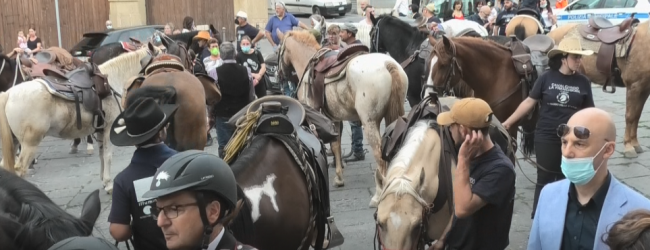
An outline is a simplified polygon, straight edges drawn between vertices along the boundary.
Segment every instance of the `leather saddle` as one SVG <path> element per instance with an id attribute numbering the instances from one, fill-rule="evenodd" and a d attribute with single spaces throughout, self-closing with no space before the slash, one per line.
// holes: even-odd
<path id="1" fill-rule="evenodd" d="M 531 51 L 539 51 L 543 53 L 543 54 L 547 54 L 555 45 L 555 43 L 553 39 L 548 36 L 539 34 L 538 34 L 526 38 L 523 42 L 523 44 L 527 46 L 530 50 Z"/>
<path id="2" fill-rule="evenodd" d="M 369 53 L 369 48 L 362 44 L 351 44 L 339 52 L 331 51 L 324 54 L 312 68 L 313 72 L 310 74 L 312 86 L 311 87 L 310 96 L 314 102 L 314 106 L 313 108 L 320 111 L 324 105 L 325 99 L 324 93 L 325 83 L 325 78 L 328 78 L 340 75 L 347 67 L 346 67 L 350 60 L 360 55 Z"/>
<path id="3" fill-rule="evenodd" d="M 72 96 L 76 105 L 77 119 L 77 127 L 81 130 L 81 106 L 94 115 L 93 127 L 98 130 L 103 129 L 104 117 L 101 100 L 110 95 L 111 89 L 107 82 L 107 77 L 101 73 L 95 64 L 89 63 L 85 63 L 84 65 L 66 73 L 62 72 L 52 65 L 46 64 L 38 64 L 34 67 L 42 67 L 42 74 L 41 78 L 47 82 L 51 88 L 65 96 Z"/>
<path id="4" fill-rule="evenodd" d="M 42 50 L 34 55 L 34 59 L 39 63 L 51 64 L 55 62 L 56 58 L 57 57 L 50 52 L 46 50 Z"/>
<path id="5" fill-rule="evenodd" d="M 179 57 L 171 54 L 164 54 L 157 56 L 150 61 L 149 65 L 144 68 L 142 73 L 146 76 L 157 73 L 161 72 L 165 72 L 184 71 L 185 67 Z"/>
<path id="6" fill-rule="evenodd" d="M 590 41 L 602 43 L 597 53 L 596 66 L 597 70 L 607 78 L 606 82 L 603 86 L 603 91 L 611 93 L 615 93 L 615 85 L 623 86 L 620 74 L 620 70 L 616 64 L 616 44 L 623 41 L 626 41 L 633 32 L 634 26 L 639 23 L 638 19 L 633 17 L 627 18 L 619 24 L 615 25 L 605 18 L 591 16 L 587 24 L 583 24 L 578 27 L 578 31 L 583 38 Z M 611 90 L 607 90 L 608 85 L 612 86 Z"/>

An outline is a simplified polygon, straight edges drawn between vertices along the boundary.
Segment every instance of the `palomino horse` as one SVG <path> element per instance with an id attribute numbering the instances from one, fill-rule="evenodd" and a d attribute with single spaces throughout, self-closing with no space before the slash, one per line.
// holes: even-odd
<path id="1" fill-rule="evenodd" d="M 55 92 L 45 80 L 38 79 L 24 82 L 0 94 L 0 131 L 2 139 L 3 166 L 10 171 L 16 171 L 19 176 L 24 176 L 26 168 L 33 159 L 39 144 L 45 136 L 52 136 L 67 139 L 81 138 L 95 132 L 93 113 L 85 109 L 76 110 L 76 103 L 57 96 L 51 92 Z M 112 192 L 113 183 L 110 174 L 110 169 L 112 157 L 112 147 L 107 130 L 111 128 L 113 121 L 120 111 L 119 98 L 114 95 L 122 95 L 123 84 L 130 78 L 136 76 L 141 69 L 140 60 L 150 54 L 149 48 L 143 48 L 136 51 L 121 55 L 99 66 L 99 70 L 106 76 L 112 94 L 101 100 L 104 117 L 103 125 L 104 131 L 98 133 L 102 141 L 99 152 L 101 164 L 101 179 L 107 192 Z M 15 159 L 15 142 L 12 138 L 12 134 L 16 136 L 18 142 L 22 147 L 18 161 L 14 163 Z"/>
<path id="2" fill-rule="evenodd" d="M 647 59 L 646 55 L 650 50 L 650 44 L 649 21 L 640 22 L 636 27 L 630 27 L 628 31 L 623 31 L 631 34 L 631 38 L 624 44 L 622 49 L 618 49 L 620 45 L 611 45 L 616 47 L 615 55 L 610 55 L 615 58 L 614 64 L 620 71 L 620 79 L 616 76 L 612 76 L 615 80 L 615 86 L 626 88 L 626 100 L 624 144 L 625 147 L 624 156 L 628 158 L 636 158 L 643 150 L 638 140 L 637 130 L 643 109 L 650 94 L 650 78 L 647 73 L 650 68 L 650 64 Z M 591 49 L 598 52 L 591 56 L 583 56 L 582 65 L 584 74 L 594 83 L 601 85 L 605 85 L 607 81 L 607 77 L 598 69 L 597 65 L 599 49 L 602 45 L 598 42 L 589 41 L 581 37 L 582 48 Z M 557 44 L 570 33 L 579 33 L 575 31 L 583 27 L 579 24 L 566 24 L 555 29 L 548 34 Z M 602 58 L 604 60 L 614 60 L 611 58 Z M 570 34 L 576 36 L 580 36 L 580 34 Z M 614 29 L 618 29 L 617 25 Z"/>
<path id="3" fill-rule="evenodd" d="M 153 97 L 164 103 L 172 103 L 179 104 L 179 111 L 175 113 L 174 118 L 171 122 L 168 132 L 168 142 L 172 148 L 181 151 L 192 149 L 203 150 L 206 144 L 208 127 L 206 120 L 206 103 L 211 106 L 220 100 L 221 96 L 220 92 L 213 80 L 200 80 L 187 70 L 193 68 L 186 48 L 169 39 L 163 38 L 162 42 L 169 52 L 153 59 L 152 63 L 145 68 L 144 77 L 140 77 L 131 84 L 126 93 L 127 97 L 134 90 L 143 87 L 150 87 L 149 97 Z M 177 55 L 172 58 L 168 55 Z"/>
<path id="4" fill-rule="evenodd" d="M 518 40 L 522 41 L 531 36 L 538 34 L 545 34 L 546 32 L 543 25 L 540 21 L 540 15 L 538 11 L 528 8 L 522 8 L 517 11 L 517 15 L 513 17 L 507 26 L 505 33 L 507 37 L 514 35 Z"/>
<path id="5" fill-rule="evenodd" d="M 404 114 L 404 102 L 408 80 L 406 75 L 398 63 L 388 55 L 375 53 L 361 55 L 351 59 L 345 69 L 345 78 L 324 85 L 324 98 L 323 111 L 333 121 L 361 121 L 364 131 L 364 136 L 371 146 L 377 163 L 377 170 L 381 175 L 385 174 L 386 164 L 381 157 L 379 126 L 382 120 L 389 124 Z M 311 87 L 305 79 L 309 79 L 310 73 L 306 71 L 309 64 L 317 54 L 322 52 L 321 47 L 310 33 L 299 31 L 292 31 L 285 35 L 280 34 L 282 41 L 279 56 L 279 68 L 284 74 L 291 72 L 289 67 L 295 69 L 301 81 L 296 93 L 299 100 L 312 106 L 317 102 L 307 94 Z M 341 140 L 340 135 L 337 141 L 330 144 L 334 154 L 336 169 L 335 186 L 344 186 L 341 152 Z M 375 206 L 378 198 L 377 192 L 369 204 Z M 337 131 L 341 131 L 339 122 Z M 381 187 L 377 186 L 378 193 Z"/>
<path id="6" fill-rule="evenodd" d="M 0 236 L 0 244 L 3 250 L 19 250 L 23 249 L 38 250 L 46 250 L 57 242 L 73 236 L 87 236 L 91 235 L 95 223 L 100 213 L 101 207 L 99 196 L 99 190 L 90 193 L 83 203 L 81 216 L 77 218 L 67 213 L 57 205 L 33 184 L 4 169 L 0 169 L 0 175 L 2 179 L 0 183 Z"/>
<path id="7" fill-rule="evenodd" d="M 441 98 L 439 103 L 435 103 L 436 96 L 427 97 L 415 108 L 410 112 L 419 112 L 424 116 L 417 120 L 412 127 L 408 128 L 404 142 L 390 162 L 387 175 L 383 177 L 378 176 L 382 184 L 383 188 L 376 213 L 376 227 L 377 243 L 384 249 L 423 249 L 426 243 L 440 238 L 453 213 L 452 173 L 457 160 L 457 152 L 448 129 L 440 129 L 435 119 L 439 113 L 441 104 L 450 108 L 458 99 L 451 97 Z M 509 154 L 514 154 L 514 150 L 508 150 L 508 134 L 497 119 L 493 119 L 490 131 L 490 137 L 496 145 Z M 426 114 L 422 111 L 427 108 L 433 113 Z"/>
<path id="8" fill-rule="evenodd" d="M 449 38 L 445 36 L 433 47 L 430 75 L 427 80 L 427 86 L 431 86 L 439 90 L 446 91 L 462 80 L 474 90 L 475 96 L 484 100 L 490 105 L 496 117 L 500 120 L 506 120 L 516 109 L 521 102 L 528 96 L 528 92 L 533 83 L 533 79 L 527 80 L 520 76 L 513 65 L 512 52 L 509 48 L 491 41 L 465 37 Z M 534 146 L 533 139 L 537 116 L 535 111 L 530 119 L 521 123 L 523 131 L 523 149 L 526 154 L 533 152 Z M 509 131 L 514 139 L 517 135 L 517 126 L 513 126 Z"/>

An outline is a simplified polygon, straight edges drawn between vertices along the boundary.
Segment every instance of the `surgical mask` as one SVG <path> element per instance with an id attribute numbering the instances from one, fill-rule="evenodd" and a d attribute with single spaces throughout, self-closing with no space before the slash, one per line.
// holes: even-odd
<path id="1" fill-rule="evenodd" d="M 607 144 L 605 144 L 598 152 L 597 154 L 591 157 L 577 158 L 569 159 L 563 156 L 561 162 L 561 168 L 562 172 L 566 177 L 570 181 L 576 185 L 581 186 L 586 184 L 590 182 L 593 178 L 600 167 L 604 163 L 604 159 L 595 170 L 594 167 L 594 160 L 596 156 L 598 156 Z"/>
<path id="2" fill-rule="evenodd" d="M 107 25 L 107 27 L 106 25 L 107 29 L 112 29 L 112 25 Z"/>
<path id="3" fill-rule="evenodd" d="M 251 47 L 249 46 L 242 46 L 241 48 L 242 52 L 247 53 L 250 51 Z"/>
<path id="4" fill-rule="evenodd" d="M 219 53 L 219 48 L 215 48 L 217 47 L 210 49 L 211 55 L 216 56 L 218 56 L 220 52 Z"/>
<path id="5" fill-rule="evenodd" d="M 541 8 L 546 8 L 547 4 L 547 3 L 540 5 Z"/>

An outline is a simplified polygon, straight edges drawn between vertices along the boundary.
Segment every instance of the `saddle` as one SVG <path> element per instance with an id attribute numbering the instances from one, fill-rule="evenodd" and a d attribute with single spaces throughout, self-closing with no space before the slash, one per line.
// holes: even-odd
<path id="1" fill-rule="evenodd" d="M 523 44 L 527 46 L 531 52 L 534 51 L 538 51 L 544 53 L 542 54 L 547 54 L 555 45 L 555 43 L 553 39 L 545 35 L 538 34 L 526 38 L 523 42 Z"/>
<path id="2" fill-rule="evenodd" d="M 77 128 L 81 130 L 81 105 L 86 110 L 94 114 L 93 122 L 93 126 L 96 130 L 100 130 L 104 128 L 104 115 L 102 107 L 102 100 L 111 94 L 111 89 L 107 82 L 107 77 L 101 73 L 95 64 L 89 63 L 85 63 L 84 65 L 73 70 L 65 73 L 53 66 L 48 64 L 37 64 L 33 66 L 40 71 L 44 75 L 39 77 L 48 83 L 50 88 L 52 88 L 62 96 L 72 96 L 69 100 L 74 101 L 76 105 L 77 121 Z"/>
<path id="3" fill-rule="evenodd" d="M 313 70 L 310 76 L 311 87 L 310 90 L 310 97 L 314 102 L 314 109 L 319 110 L 320 111 L 324 105 L 325 101 L 325 78 L 333 78 L 342 75 L 345 71 L 350 60 L 360 55 L 369 53 L 369 48 L 362 44 L 352 44 L 338 52 L 330 51 L 319 57 L 315 63 L 312 61 L 309 67 Z"/>
<path id="4" fill-rule="evenodd" d="M 599 50 L 597 52 L 596 67 L 598 71 L 606 77 L 606 82 L 603 86 L 604 92 L 615 93 L 615 85 L 622 85 L 622 80 L 620 74 L 620 70 L 617 65 L 615 56 L 616 48 L 616 44 L 622 42 L 627 41 L 633 32 L 633 28 L 640 22 L 637 18 L 631 17 L 626 19 L 617 25 L 613 25 L 610 21 L 604 18 L 591 16 L 587 24 L 578 25 L 578 31 L 583 38 L 590 41 L 601 43 Z M 608 84 L 612 86 L 612 90 L 608 92 L 607 88 Z"/>
<path id="5" fill-rule="evenodd" d="M 535 70 L 534 66 L 531 59 L 530 52 L 530 48 L 526 46 L 523 42 L 518 40 L 515 35 L 511 35 L 511 41 L 506 44 L 509 48 L 511 52 L 512 56 L 513 63 L 516 70 L 519 75 L 526 78 L 529 82 L 533 81 Z"/>
<path id="6" fill-rule="evenodd" d="M 177 56 L 169 54 L 162 54 L 148 60 L 142 59 L 145 61 L 141 61 L 142 69 L 137 77 L 130 79 L 128 84 L 125 85 L 124 91 L 125 95 L 135 86 L 140 86 L 146 79 L 148 77 L 155 74 L 167 72 L 175 72 L 184 71 L 185 67 L 182 63 L 180 58 Z M 123 101 L 127 98 L 124 98 L 123 100 Z"/>

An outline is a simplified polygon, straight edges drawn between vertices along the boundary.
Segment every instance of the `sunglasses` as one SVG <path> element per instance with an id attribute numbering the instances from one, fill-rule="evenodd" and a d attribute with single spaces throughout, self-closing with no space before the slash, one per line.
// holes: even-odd
<path id="1" fill-rule="evenodd" d="M 590 137 L 590 131 L 588 128 L 580 126 L 576 126 L 574 127 L 573 128 L 573 133 L 577 139 L 585 140 Z M 557 134 L 559 137 L 563 137 L 567 135 L 571 130 L 572 128 L 570 127 L 566 124 L 560 124 L 557 129 Z"/>

